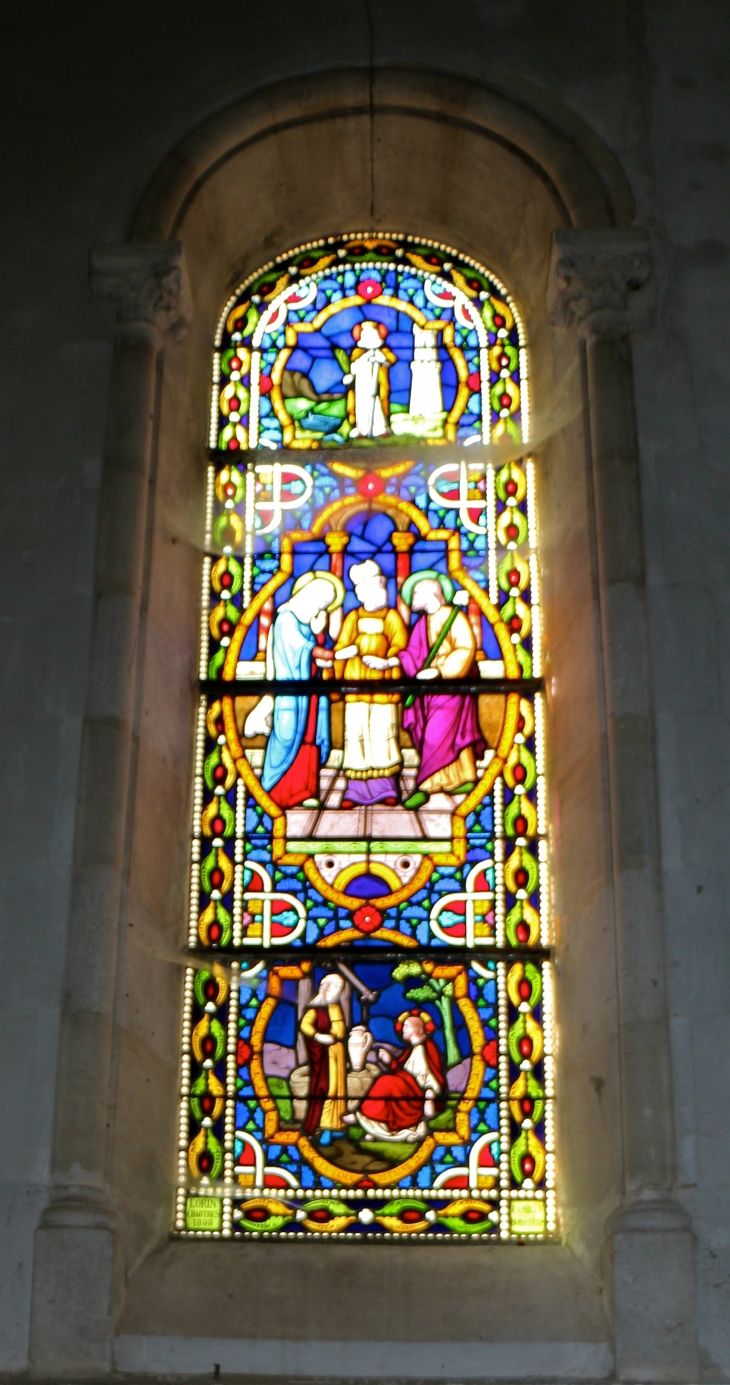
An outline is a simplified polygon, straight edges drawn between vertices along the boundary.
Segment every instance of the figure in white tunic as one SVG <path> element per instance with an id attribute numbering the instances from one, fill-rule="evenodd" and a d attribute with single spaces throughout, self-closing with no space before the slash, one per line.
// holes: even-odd
<path id="1" fill-rule="evenodd" d="M 343 772 L 348 781 L 341 807 L 368 806 L 378 803 L 393 804 L 399 802 L 398 776 L 402 767 L 402 755 L 399 740 L 399 694 L 395 692 L 345 693 Z M 405 647 L 408 638 L 406 628 L 398 611 L 388 607 L 387 582 L 378 564 L 369 558 L 362 563 L 353 565 L 350 574 L 360 606 L 346 615 L 334 652 L 336 675 L 349 680 L 391 681 L 399 678 L 400 668 L 397 656 Z"/>
<path id="2" fill-rule="evenodd" d="M 355 325 L 353 335 L 357 344 L 350 357 L 350 374 L 344 377 L 346 384 L 354 383 L 354 391 L 350 391 L 348 411 L 354 424 L 351 437 L 377 437 L 388 433 L 389 401 L 388 367 L 396 362 L 396 356 L 383 343 L 388 331 L 384 324 L 367 320 Z"/>

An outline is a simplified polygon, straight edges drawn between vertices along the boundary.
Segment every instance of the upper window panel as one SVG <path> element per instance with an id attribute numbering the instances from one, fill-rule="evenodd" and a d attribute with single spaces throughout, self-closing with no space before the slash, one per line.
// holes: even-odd
<path id="1" fill-rule="evenodd" d="M 519 441 L 525 378 L 520 336 L 513 308 L 503 287 L 480 267 L 444 247 L 410 237 L 351 237 L 313 242 L 274 263 L 245 283 L 225 307 L 217 344 L 210 446 L 231 451 L 258 447 L 300 449 L 366 447 L 415 439 L 468 444 L 508 437 Z"/>

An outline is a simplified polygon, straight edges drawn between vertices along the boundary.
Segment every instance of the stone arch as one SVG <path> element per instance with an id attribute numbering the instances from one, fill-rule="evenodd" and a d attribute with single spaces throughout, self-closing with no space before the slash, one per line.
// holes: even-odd
<path id="1" fill-rule="evenodd" d="M 406 532 L 412 524 L 422 537 L 428 537 L 430 530 L 429 524 L 417 507 L 404 502 L 396 505 L 390 497 L 376 497 L 354 500 L 348 504 L 336 502 L 319 516 L 313 528 L 313 533 L 319 536 L 326 526 L 335 531 L 345 530 L 348 521 L 356 515 L 371 508 L 387 513 L 392 520 L 397 531 Z"/>
<path id="2" fill-rule="evenodd" d="M 211 175 L 245 148 L 289 130 L 353 116 L 366 119 L 397 115 L 471 131 L 505 148 L 531 168 L 536 177 L 549 187 L 561 220 L 580 229 L 629 226 L 634 214 L 633 196 L 619 162 L 586 122 L 553 98 L 534 89 L 529 95 L 440 72 L 379 68 L 374 73 L 371 92 L 368 70 L 356 68 L 327 71 L 277 83 L 214 114 L 187 135 L 169 152 L 149 182 L 130 219 L 129 240 L 175 239 L 179 234 L 190 205 Z"/>

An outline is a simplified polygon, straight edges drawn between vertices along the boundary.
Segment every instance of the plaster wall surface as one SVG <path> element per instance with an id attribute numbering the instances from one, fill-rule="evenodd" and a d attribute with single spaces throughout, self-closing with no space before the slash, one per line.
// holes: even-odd
<path id="1" fill-rule="evenodd" d="M 0 638 L 4 791 L 0 1019 L 3 1058 L 0 1101 L 5 1137 L 0 1144 L 0 1369 L 19 1372 L 27 1362 L 33 1235 L 47 1193 L 79 749 L 89 659 L 97 498 L 111 365 L 112 309 L 89 302 L 87 260 L 90 245 L 124 240 L 136 202 L 166 153 L 201 120 L 273 80 L 368 63 L 372 41 L 366 6 L 315 2 L 306 11 L 283 0 L 275 12 L 248 2 L 219 13 L 160 0 L 101 11 L 86 5 L 8 6 L 3 49 L 4 213 L 0 227 L 5 272 L 0 290 L 0 365 L 3 381 Z M 374 67 L 411 66 L 482 81 L 517 96 L 567 107 L 590 126 L 620 161 L 636 201 L 636 221 L 652 233 L 659 293 L 654 324 L 633 343 L 651 615 L 651 668 L 658 735 L 665 942 L 671 1021 L 677 1185 L 694 1226 L 702 1377 L 712 1382 L 730 1379 L 730 1113 L 723 1099 L 730 1037 L 725 979 L 730 958 L 726 917 L 730 751 L 726 705 L 730 633 L 727 531 L 730 501 L 729 310 L 730 12 L 720 0 L 700 0 L 689 13 L 677 0 L 540 3 L 535 0 L 370 3 Z M 608 1073 L 598 1063 L 595 1074 L 580 1070 L 586 1121 L 595 1132 L 597 1166 L 618 1135 L 601 1102 Z M 599 1311 L 580 1325 L 583 1340 L 601 1342 L 603 1328 Z M 154 656 L 174 687 L 177 654 L 157 647 Z M 159 1083 L 174 1073 L 176 1057 L 159 1045 Z M 556 1294 L 570 1295 L 571 1268 L 556 1273 Z M 161 764 L 162 782 L 178 790 L 175 767 Z M 485 1314 L 487 1336 L 493 1333 L 497 1301 Z M 117 1153 L 134 1173 L 134 1147 Z M 164 1189 L 163 1169 L 150 1182 Z"/>

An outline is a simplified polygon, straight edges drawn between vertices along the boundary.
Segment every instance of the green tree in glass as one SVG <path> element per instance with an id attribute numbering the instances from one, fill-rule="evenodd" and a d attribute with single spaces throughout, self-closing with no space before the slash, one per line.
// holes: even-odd
<path id="1" fill-rule="evenodd" d="M 452 1008 L 452 999 L 454 995 L 454 980 L 437 979 L 426 974 L 421 962 L 409 961 L 398 964 L 393 971 L 393 979 L 399 982 L 405 982 L 410 978 L 421 978 L 424 984 L 416 985 L 404 992 L 407 1000 L 419 1002 L 433 1002 L 441 1015 L 446 1046 L 447 1067 L 451 1068 L 462 1061 L 456 1038 Z"/>

